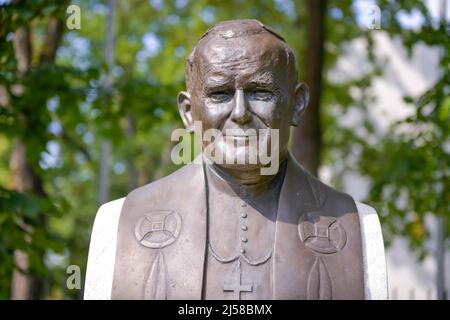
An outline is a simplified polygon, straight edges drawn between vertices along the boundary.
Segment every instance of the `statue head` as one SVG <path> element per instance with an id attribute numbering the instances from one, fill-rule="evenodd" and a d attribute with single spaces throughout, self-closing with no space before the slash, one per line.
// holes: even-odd
<path id="1" fill-rule="evenodd" d="M 187 91 L 179 93 L 178 104 L 180 113 L 187 130 L 194 131 L 194 121 L 201 121 L 203 133 L 209 129 L 218 129 L 224 136 L 228 135 L 231 139 L 210 142 L 203 140 L 203 149 L 213 142 L 215 147 L 232 158 L 249 152 L 249 142 L 255 133 L 259 143 L 267 145 L 274 142 L 273 131 L 260 129 L 278 129 L 278 152 L 281 157 L 286 156 L 291 125 L 296 126 L 308 103 L 308 88 L 303 84 L 298 83 L 296 61 L 293 51 L 279 35 L 257 20 L 232 20 L 222 22 L 209 29 L 201 38 L 191 52 L 186 61 L 186 75 Z M 236 165 L 225 163 L 220 166 L 232 166 L 243 170 L 248 169 L 248 165 Z M 237 129 L 242 129 L 243 134 L 237 133 Z"/>

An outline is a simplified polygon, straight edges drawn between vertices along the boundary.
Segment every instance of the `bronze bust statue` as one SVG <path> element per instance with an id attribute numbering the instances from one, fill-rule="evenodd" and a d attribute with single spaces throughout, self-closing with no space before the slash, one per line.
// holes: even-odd
<path id="1" fill-rule="evenodd" d="M 216 153 L 222 152 L 230 159 L 249 156 L 249 142 L 253 137 L 265 146 L 276 141 L 277 171 L 263 175 L 261 169 L 268 166 L 258 161 L 252 163 L 218 162 L 203 152 L 196 163 L 188 164 L 170 175 L 135 190 L 114 207 L 116 223 L 108 233 L 111 239 L 101 239 L 93 232 L 89 256 L 85 298 L 99 298 L 98 291 L 107 291 L 105 298 L 120 299 L 366 299 L 387 297 L 383 245 L 377 217 L 373 209 L 354 201 L 352 197 L 327 186 L 305 171 L 288 152 L 288 143 L 291 125 L 297 126 L 308 101 L 308 90 L 305 84 L 298 83 L 295 56 L 280 35 L 256 20 L 234 20 L 220 23 L 209 29 L 194 47 L 186 62 L 187 91 L 179 93 L 178 102 L 180 114 L 187 129 L 193 132 L 195 120 L 202 123 L 202 132 L 213 129 L 230 138 L 226 140 L 202 141 L 204 150 L 212 146 Z M 99 248 L 101 240 L 110 253 L 108 263 Z M 375 232 L 363 223 L 362 216 L 375 222 Z M 100 275 L 96 270 L 102 265 L 114 265 Z M 244 134 L 226 134 L 230 131 Z M 96 223 L 102 219 L 99 212 Z M 109 280 L 102 279 L 109 273 Z M 385 284 L 376 284 L 375 279 Z"/>

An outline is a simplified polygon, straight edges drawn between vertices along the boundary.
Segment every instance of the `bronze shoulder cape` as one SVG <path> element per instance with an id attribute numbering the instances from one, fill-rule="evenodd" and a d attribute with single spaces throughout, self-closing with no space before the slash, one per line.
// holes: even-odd
<path id="1" fill-rule="evenodd" d="M 112 293 L 112 299 L 202 299 L 206 245 L 207 212 L 205 179 L 202 165 L 189 164 L 164 178 L 132 191 L 125 199 L 119 222 L 116 257 Z M 273 299 L 364 299 L 364 276 L 360 225 L 355 202 L 349 195 L 336 191 L 310 175 L 290 156 L 288 162 L 279 200 L 274 249 L 273 270 Z"/>

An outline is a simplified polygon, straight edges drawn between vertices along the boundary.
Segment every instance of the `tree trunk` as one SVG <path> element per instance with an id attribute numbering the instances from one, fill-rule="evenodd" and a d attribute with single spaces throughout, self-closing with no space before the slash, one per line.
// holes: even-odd
<path id="1" fill-rule="evenodd" d="M 50 63 L 54 63 L 55 57 L 56 57 L 56 53 L 63 35 L 64 22 L 61 20 L 54 17 L 50 17 L 49 19 L 46 38 L 45 42 L 40 55 L 40 64 Z"/>
<path id="2" fill-rule="evenodd" d="M 28 160 L 26 146 L 19 136 L 14 145 L 10 161 L 11 181 L 11 187 L 15 190 L 21 192 L 31 192 L 40 196 L 44 197 L 46 196 L 43 188 L 43 184 L 39 176 L 33 171 L 33 167 Z M 31 277 L 16 269 L 13 274 L 11 288 L 11 299 L 37 299 L 41 297 L 43 286 L 43 280 L 35 277 Z M 14 50 L 17 61 L 19 73 L 23 74 L 27 72 L 30 67 L 31 63 L 32 50 L 30 38 L 30 31 L 28 27 L 20 27 L 14 33 L 13 40 Z M 63 22 L 54 18 L 49 18 L 48 32 L 40 58 L 40 63 L 52 63 L 55 57 L 57 48 L 62 36 L 63 26 Z M 26 272 L 28 269 L 28 258 L 25 252 L 17 250 L 14 254 L 15 264 L 22 270 Z M 46 222 L 45 219 L 41 216 L 38 221 L 44 226 Z M 26 115 L 22 115 L 26 120 Z"/>
<path id="3" fill-rule="evenodd" d="M 294 136 L 292 152 L 296 159 L 311 173 L 317 176 L 320 163 L 321 149 L 321 145 L 322 141 L 321 137 L 320 118 L 320 98 L 321 92 L 324 49 L 324 30 L 326 6 L 326 0 L 308 0 L 307 3 L 308 28 L 306 60 L 304 66 L 306 75 L 305 80 L 310 89 L 310 101 L 300 124 L 294 131 Z"/>
<path id="4" fill-rule="evenodd" d="M 10 161 L 11 179 L 13 189 L 22 192 L 28 191 L 32 189 L 34 183 L 31 167 L 27 164 L 25 146 L 19 138 L 15 143 Z M 17 62 L 17 66 L 19 73 L 23 74 L 29 69 L 31 61 L 31 50 L 30 33 L 28 27 L 20 27 L 15 32 L 13 38 L 14 51 Z M 22 272 L 15 270 L 12 277 L 11 294 L 11 299 L 18 299 L 22 300 L 31 298 L 31 279 Z M 28 268 L 28 257 L 24 252 L 17 250 L 14 254 L 15 264 L 22 270 L 26 271 Z"/>

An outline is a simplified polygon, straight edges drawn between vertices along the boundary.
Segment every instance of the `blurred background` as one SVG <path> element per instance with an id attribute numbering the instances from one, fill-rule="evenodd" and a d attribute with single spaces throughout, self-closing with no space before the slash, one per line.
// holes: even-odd
<path id="1" fill-rule="evenodd" d="M 91 229 L 99 204 L 125 196 L 131 190 L 161 177 L 177 169 L 170 159 L 172 129 L 183 127 L 176 108 L 177 91 L 184 90 L 184 60 L 192 47 L 209 26 L 221 20 L 255 18 L 270 26 L 283 36 L 296 53 L 299 66 L 299 78 L 310 86 L 310 105 L 300 127 L 292 132 L 291 151 L 309 171 L 335 187 L 376 208 L 381 220 L 387 253 L 390 299 L 447 299 L 450 286 L 450 138 L 450 52 L 449 29 L 450 7 L 447 0 L 410 1 L 330 0 L 233 0 L 227 1 L 185 0 L 24 1 L 0 0 L 0 299 L 81 299 Z M 69 279 L 79 268 L 79 282 Z"/>

